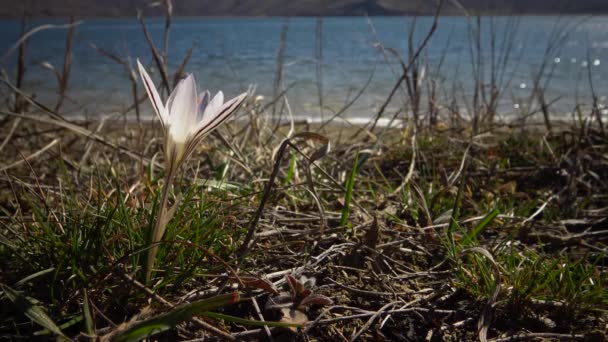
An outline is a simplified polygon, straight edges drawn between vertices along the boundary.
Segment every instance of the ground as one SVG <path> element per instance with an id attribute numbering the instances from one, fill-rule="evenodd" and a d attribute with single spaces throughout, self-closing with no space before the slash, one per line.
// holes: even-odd
<path id="1" fill-rule="evenodd" d="M 528 340 L 578 340 L 601 341 L 608 339 L 608 298 L 606 268 L 608 200 L 608 139 L 598 128 L 567 125 L 553 132 L 524 127 L 494 128 L 473 135 L 468 129 L 409 129 L 364 131 L 357 127 L 297 125 L 287 141 L 288 127 L 277 127 L 259 117 L 231 124 L 209 137 L 181 171 L 172 192 L 173 214 L 160 248 L 152 281 L 146 285 L 141 268 L 163 181 L 162 139 L 158 126 L 150 123 L 73 123 L 27 116 L 6 118 L 2 128 L 0 200 L 0 337 L 7 339 L 49 339 L 56 334 L 79 340 L 118 338 L 135 325 L 155 317 L 169 329 L 152 337 L 159 340 L 192 339 L 331 340 L 457 341 L 484 338 L 495 341 Z M 217 295 L 239 293 L 240 301 L 233 295 L 222 305 L 196 312 L 194 305 Z M 260 327 L 261 320 L 299 325 L 290 327 L 269 322 L 270 328 Z M 248 244 L 246 238 L 249 231 L 255 233 Z"/>

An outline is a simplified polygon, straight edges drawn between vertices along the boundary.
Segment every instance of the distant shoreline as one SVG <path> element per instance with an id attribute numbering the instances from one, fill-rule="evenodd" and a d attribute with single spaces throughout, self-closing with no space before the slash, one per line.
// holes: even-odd
<path id="1" fill-rule="evenodd" d="M 432 18 L 435 14 L 427 13 L 423 14 L 411 13 L 404 13 L 402 14 L 378 15 L 350 14 L 352 15 L 322 15 L 318 16 L 314 15 L 173 15 L 172 19 L 261 19 L 284 18 L 345 18 L 374 17 L 427 17 Z M 563 17 L 608 16 L 608 11 L 604 11 L 591 13 L 587 12 L 561 13 L 557 12 L 535 13 L 478 13 L 468 15 L 474 17 L 480 15 L 483 17 L 547 17 L 554 16 Z M 28 15 L 27 18 L 36 20 L 45 19 L 61 19 L 68 20 L 72 16 L 78 19 L 125 19 L 136 18 L 136 12 L 132 15 L 105 16 L 87 15 L 73 15 L 75 14 L 54 16 L 52 15 Z M 458 13 L 442 13 L 440 17 L 466 17 L 466 14 Z M 0 20 L 19 20 L 23 16 L 0 15 Z M 160 15 L 143 16 L 147 19 L 164 19 L 165 17 Z"/>
<path id="2" fill-rule="evenodd" d="M 442 3 L 441 16 L 538 16 L 599 15 L 608 14 L 608 0 L 460 0 L 456 1 L 450 0 L 321 0 L 294 1 L 290 0 L 260 0 L 254 1 L 246 0 L 232 1 L 198 0 L 160 1 L 152 2 L 148 0 L 38 0 L 18 1 L 0 0 L 0 17 L 20 18 L 23 14 L 32 18 L 64 18 L 72 16 L 83 18 L 117 18 L 136 17 L 139 12 L 146 17 L 164 16 L 168 9 L 166 4 L 171 4 L 172 17 L 219 18 L 251 18 L 294 17 L 329 17 L 342 16 L 346 17 L 377 16 L 389 17 L 394 16 L 433 16 L 437 11 L 438 5 Z"/>

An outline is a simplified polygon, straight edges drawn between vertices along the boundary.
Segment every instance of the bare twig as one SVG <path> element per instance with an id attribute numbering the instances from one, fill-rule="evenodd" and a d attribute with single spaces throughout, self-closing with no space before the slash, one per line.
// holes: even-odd
<path id="1" fill-rule="evenodd" d="M 325 146 L 315 152 L 311 158 L 313 162 L 321 157 L 329 151 L 329 140 L 326 138 L 318 134 L 309 132 L 303 132 L 295 135 L 289 139 L 284 140 L 277 151 L 274 167 L 265 188 L 259 205 L 253 218 L 250 222 L 247 234 L 238 252 L 239 255 L 244 255 L 249 250 L 249 246 L 256 230 L 257 225 L 261 217 L 267 201 L 269 200 L 272 188 L 281 166 L 281 162 L 287 147 L 290 146 L 296 147 L 292 144 L 292 140 L 296 139 L 313 140 L 320 141 Z"/>
<path id="2" fill-rule="evenodd" d="M 72 55 L 74 32 L 75 31 L 74 18 L 71 16 L 70 21 L 71 26 L 68 29 L 66 40 L 66 44 L 64 60 L 63 69 L 60 80 L 59 89 L 59 97 L 57 103 L 55 107 L 55 111 L 58 112 L 62 105 L 65 98 L 69 80 L 72 61 Z"/>
<path id="3" fill-rule="evenodd" d="M 36 158 L 55 145 L 62 139 L 59 138 L 55 138 L 55 139 L 41 149 L 34 153 L 26 157 L 19 161 L 17 161 L 11 164 L 1 167 L 0 168 L 0 172 L 13 168 L 31 160 Z"/>
<path id="4" fill-rule="evenodd" d="M 0 62 L 4 62 L 8 56 L 25 41 L 34 34 L 41 31 L 49 29 L 56 29 L 71 28 L 69 27 L 80 25 L 83 21 L 79 21 L 69 24 L 61 25 L 57 25 L 49 24 L 37 26 L 21 36 L 21 38 L 7 50 L 4 55 L 0 58 Z"/>
<path id="5" fill-rule="evenodd" d="M 143 16 L 141 12 L 139 12 L 138 17 L 143 31 L 153 57 L 160 74 L 162 82 L 168 94 L 172 93 L 171 92 L 171 86 L 169 82 L 169 78 L 167 69 L 166 62 L 161 54 L 157 50 L 144 22 Z"/>
<path id="6" fill-rule="evenodd" d="M 401 85 L 406 79 L 410 69 L 418 59 L 420 55 L 428 43 L 435 32 L 438 26 L 441 11 L 443 4 L 443 0 L 439 0 L 431 27 L 415 52 L 411 54 L 408 65 L 402 64 L 402 74 L 389 94 L 389 95 L 380 108 L 373 121 L 370 131 L 373 131 L 393 97 Z M 357 135 L 362 131 L 360 130 L 355 134 Z"/>

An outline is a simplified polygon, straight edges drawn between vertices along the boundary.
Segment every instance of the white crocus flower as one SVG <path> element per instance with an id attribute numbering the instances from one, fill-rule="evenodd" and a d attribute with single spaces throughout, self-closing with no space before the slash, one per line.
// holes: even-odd
<path id="1" fill-rule="evenodd" d="M 169 173 L 174 173 L 182 162 L 186 160 L 203 138 L 229 118 L 240 106 L 248 93 L 244 93 L 224 103 L 224 97 L 221 90 L 212 99 L 208 90 L 199 95 L 194 77 L 190 74 L 179 82 L 164 105 L 155 86 L 141 63 L 137 60 L 138 67 L 146 90 L 164 131 L 165 140 L 164 144 L 166 163 Z"/>
<path id="2" fill-rule="evenodd" d="M 211 100 L 209 90 L 197 95 L 197 87 L 193 76 L 189 75 L 179 82 L 164 105 L 156 88 L 141 63 L 137 60 L 140 74 L 153 107 L 161 123 L 165 139 L 164 143 L 166 171 L 164 184 L 161 195 L 158 215 L 150 237 L 150 247 L 148 251 L 145 272 L 146 284 L 150 281 L 151 274 L 155 261 L 158 248 L 157 242 L 162 239 L 169 219 L 167 215 L 168 194 L 174 177 L 179 167 L 190 155 L 204 137 L 215 129 L 230 117 L 240 106 L 248 93 L 244 93 L 224 103 L 223 93 L 219 91 Z"/>

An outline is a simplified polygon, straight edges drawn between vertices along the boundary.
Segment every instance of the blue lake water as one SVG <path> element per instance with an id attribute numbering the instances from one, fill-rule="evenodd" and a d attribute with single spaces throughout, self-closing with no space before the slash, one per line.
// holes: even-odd
<path id="1" fill-rule="evenodd" d="M 175 18 L 172 24 L 168 55 L 170 72 L 174 72 L 190 47 L 194 49 L 186 70 L 196 76 L 200 88 L 221 89 L 230 96 L 246 90 L 249 84 L 257 84 L 257 93 L 269 100 L 273 95 L 277 56 L 283 24 L 289 25 L 284 49 L 283 86 L 294 85 L 286 94 L 293 113 L 298 118 L 330 117 L 332 111 L 338 110 L 372 77 L 366 91 L 346 113 L 346 117 L 363 119 L 371 117 L 382 103 L 401 74 L 396 59 L 379 48 L 394 48 L 406 57 L 408 53 L 407 35 L 416 20 L 414 40 L 421 41 L 433 20 L 429 17 L 349 17 L 345 18 L 324 18 L 322 22 L 322 60 L 316 48 L 316 18 Z M 592 104 L 588 78 L 589 73 L 600 103 L 605 103 L 608 95 L 608 16 L 580 17 L 483 17 L 480 44 L 484 54 L 482 61 L 486 86 L 490 84 L 492 59 L 491 38 L 493 31 L 495 39 L 494 60 L 498 61 L 509 50 L 509 60 L 502 75 L 504 89 L 499 108 L 500 113 L 507 116 L 527 106 L 535 75 L 545 62 L 545 71 L 552 73 L 551 80 L 543 84 L 546 88 L 546 97 L 556 115 L 569 115 L 576 104 Z M 139 58 L 152 68 L 153 61 L 139 23 L 134 19 L 86 19 L 76 30 L 73 67 L 68 92 L 71 101 L 66 106 L 67 114 L 92 117 L 126 108 L 131 100 L 129 79 L 122 66 L 101 55 L 90 47 L 90 43 L 134 61 Z M 424 92 L 432 80 L 437 86 L 440 106 L 447 106 L 454 96 L 464 113 L 470 106 L 474 87 L 471 50 L 473 20 L 462 17 L 444 17 L 421 57 L 425 68 Z M 50 105 L 55 104 L 56 78 L 50 71 L 39 65 L 45 60 L 60 69 L 63 63 L 66 30 L 52 29 L 37 33 L 28 41 L 26 90 L 35 94 L 39 100 Z M 0 21 L 0 54 L 4 54 L 19 37 L 20 23 L 14 20 Z M 164 23 L 163 19 L 147 19 L 148 28 L 158 48 L 162 48 Z M 405 90 L 401 90 L 387 110 L 391 114 L 405 105 Z M 317 72 L 318 62 L 321 66 L 323 103 L 328 108 L 320 112 Z M 16 53 L 12 53 L 0 66 L 10 74 L 14 71 Z M 62 24 L 61 20 L 38 20 L 30 22 L 31 27 L 45 23 Z M 515 32 L 511 44 L 502 45 L 508 31 Z M 550 54 L 545 53 L 550 43 L 557 44 Z M 158 81 L 158 73 L 152 77 Z"/>

